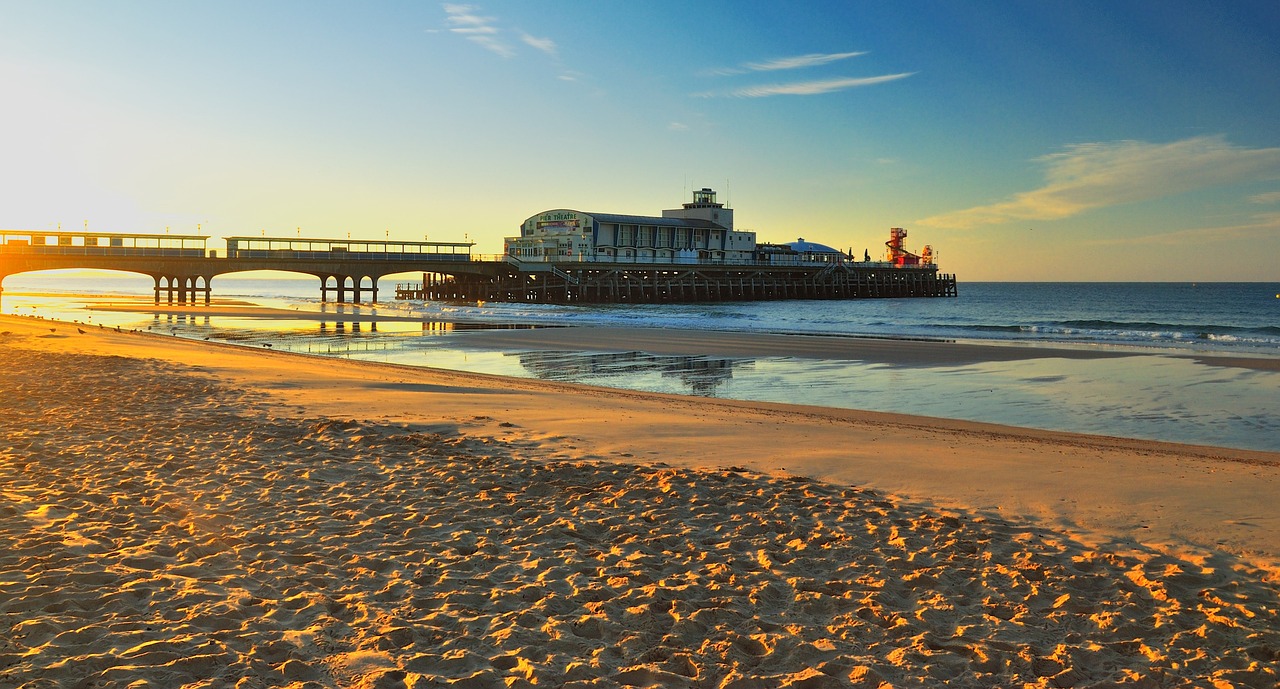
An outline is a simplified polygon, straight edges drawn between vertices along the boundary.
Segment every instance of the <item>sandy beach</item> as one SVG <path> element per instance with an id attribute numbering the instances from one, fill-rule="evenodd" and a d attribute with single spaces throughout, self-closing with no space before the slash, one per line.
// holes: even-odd
<path id="1" fill-rule="evenodd" d="M 1280 454 L 1080 435 L 890 414 L 672 396 L 330 359 L 7 316 L 0 318 L 0 535 L 0 687 L 704 687 L 1277 686 L 1280 656 Z M 1012 348 L 950 348 L 937 343 L 896 343 L 878 356 L 932 361 L 1015 355 Z M 492 337 L 563 337 L 547 330 L 497 333 Z"/>

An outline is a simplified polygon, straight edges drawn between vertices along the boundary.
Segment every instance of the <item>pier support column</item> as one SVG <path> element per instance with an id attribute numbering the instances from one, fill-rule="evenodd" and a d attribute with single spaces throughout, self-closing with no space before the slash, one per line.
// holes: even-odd
<path id="1" fill-rule="evenodd" d="M 346 303 L 346 282 L 349 276 L 339 275 L 326 275 L 320 276 L 322 283 L 321 292 L 323 304 L 332 301 L 339 303 Z M 330 287 L 330 280 L 333 280 L 333 285 Z"/>
<path id="2" fill-rule="evenodd" d="M 164 297 L 163 303 L 172 304 L 195 304 L 202 294 L 205 306 L 211 303 L 211 278 L 207 276 L 184 276 L 152 275 L 153 283 L 154 302 L 157 306 L 162 303 L 162 293 Z"/>
<path id="3" fill-rule="evenodd" d="M 211 303 L 211 297 L 210 278 L 206 276 L 198 276 L 190 277 L 190 291 L 189 289 L 190 299 L 189 303 L 195 304 L 199 295 L 203 294 L 203 301 L 206 306 Z"/>

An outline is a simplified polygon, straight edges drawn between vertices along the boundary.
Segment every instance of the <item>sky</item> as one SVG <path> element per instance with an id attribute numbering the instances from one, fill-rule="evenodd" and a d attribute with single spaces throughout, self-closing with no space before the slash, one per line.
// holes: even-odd
<path id="1" fill-rule="evenodd" d="M 1104 1 L 701 2 L 479 1 L 472 3 L 390 2 L 89 2 L 0 0 L 0 228 L 208 234 L 215 249 L 227 235 L 260 235 L 476 242 L 475 252 L 495 255 L 524 219 L 550 208 L 653 216 L 690 200 L 690 190 L 711 187 L 735 212 L 736 225 L 774 243 L 804 239 L 879 256 L 890 227 L 907 227 L 909 249 L 932 245 L 942 270 L 969 281 L 1280 281 L 1280 2 Z"/>

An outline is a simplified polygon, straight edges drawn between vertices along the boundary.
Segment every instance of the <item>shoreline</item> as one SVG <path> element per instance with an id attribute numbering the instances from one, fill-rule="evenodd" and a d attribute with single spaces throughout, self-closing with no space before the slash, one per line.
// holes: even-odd
<path id="1" fill-rule="evenodd" d="M 1096 359 L 1132 356 L 1163 356 L 1191 360 L 1205 365 L 1280 372 L 1280 356 L 1206 352 L 1153 351 L 1134 346 L 1091 345 L 1076 343 L 1002 341 L 883 335 L 663 329 L 646 327 L 535 324 L 513 329 L 484 321 L 459 319 L 455 322 L 477 325 L 483 334 L 474 338 L 492 345 L 534 348 L 555 348 L 579 351 L 641 351 L 652 354 L 705 355 L 736 357 L 787 356 L 909 365 L 946 365 L 979 362 L 1012 361 L 1040 358 Z M 101 294 L 102 301 L 92 301 L 90 308 L 104 311 L 183 316 L 218 316 L 256 319 L 341 320 L 348 322 L 454 322 L 450 320 L 401 315 L 396 308 L 386 309 L 374 304 L 320 304 L 318 309 L 284 309 L 235 300 L 207 305 L 152 304 L 149 298 L 130 299 Z M 917 352 L 894 352 L 895 346 L 915 347 Z"/>
<path id="2" fill-rule="evenodd" d="M 0 495 L 0 535 L 12 545 L 0 554 L 0 622 L 9 625 L 0 654 L 0 678 L 78 685 L 226 683 L 316 687 L 539 686 L 1005 686 L 1207 681 L 1264 687 L 1278 680 L 1274 634 L 1280 615 L 1280 453 L 1156 443 L 891 414 L 689 397 L 319 357 L 4 315 L 0 320 L 2 406 L 0 464 L 11 478 Z"/>
<path id="3" fill-rule="evenodd" d="M 882 336 L 771 333 L 604 326 L 569 326 L 547 329 L 478 331 L 468 335 L 468 339 L 486 347 L 622 352 L 631 351 L 668 355 L 702 355 L 736 357 L 785 356 L 800 358 L 857 361 L 904 366 L 943 366 L 1053 358 L 1084 360 L 1132 357 L 1166 357 L 1191 360 L 1207 365 L 1265 371 L 1280 371 L 1280 358 L 1241 355 L 1142 351 L 1136 348 L 1069 346 L 1051 343 L 1011 343 Z"/>
<path id="4" fill-rule="evenodd" d="M 1138 347 L 1046 342 L 1009 342 L 880 335 L 738 331 L 592 325 L 524 324 L 512 329 L 511 324 L 462 319 L 438 319 L 404 315 L 395 308 L 381 310 L 377 304 L 321 304 L 319 309 L 286 309 L 233 300 L 205 305 L 153 304 L 148 297 L 132 299 L 111 295 L 87 296 L 90 310 L 171 316 L 228 317 L 262 320 L 340 321 L 358 323 L 378 322 L 455 322 L 473 326 L 461 346 L 519 349 L 592 352 L 640 352 L 658 355 L 717 356 L 734 358 L 789 357 L 913 366 L 943 366 L 1053 358 L 1087 360 L 1133 357 L 1166 357 L 1193 361 L 1202 365 L 1273 372 L 1280 371 L 1280 356 L 1206 352 L 1152 351 Z"/>

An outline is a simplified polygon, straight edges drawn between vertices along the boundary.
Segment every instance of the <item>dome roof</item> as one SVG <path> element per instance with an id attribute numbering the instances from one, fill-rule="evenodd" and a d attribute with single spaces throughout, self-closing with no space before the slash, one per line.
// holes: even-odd
<path id="1" fill-rule="evenodd" d="M 828 246 L 821 244 L 807 241 L 802 238 L 798 238 L 797 240 L 786 244 L 790 248 L 799 253 L 834 254 L 843 254 L 843 252 Z"/>

